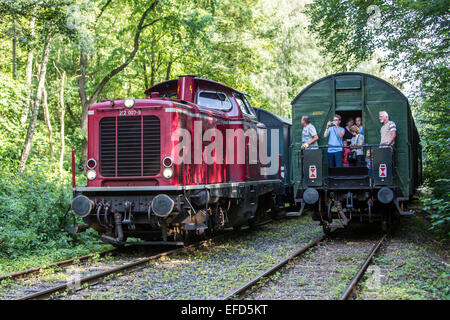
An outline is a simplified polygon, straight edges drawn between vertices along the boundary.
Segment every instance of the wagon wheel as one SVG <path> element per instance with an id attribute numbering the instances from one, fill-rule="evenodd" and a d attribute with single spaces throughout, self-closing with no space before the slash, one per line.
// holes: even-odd
<path id="1" fill-rule="evenodd" d="M 392 205 L 388 205 L 386 211 L 388 211 L 383 214 L 383 217 L 381 222 L 381 226 L 382 232 L 392 232 L 393 230 L 397 225 L 398 219 L 397 220 L 395 215 L 394 217 L 394 208 Z"/>
<path id="2" fill-rule="evenodd" d="M 319 199 L 317 203 L 314 207 L 314 209 L 312 215 L 312 219 L 315 221 L 322 221 L 323 219 L 323 217 L 322 202 L 320 198 Z"/>

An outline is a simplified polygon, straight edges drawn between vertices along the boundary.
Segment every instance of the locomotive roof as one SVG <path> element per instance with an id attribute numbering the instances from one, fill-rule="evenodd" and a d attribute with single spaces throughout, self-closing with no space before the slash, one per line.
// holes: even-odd
<path id="1" fill-rule="evenodd" d="M 157 84 L 147 89 L 143 92 L 147 95 L 151 93 L 152 92 L 158 92 L 160 88 L 161 89 L 165 87 L 166 88 L 178 82 L 178 79 L 172 79 Z M 235 89 L 231 87 L 226 85 L 209 79 L 201 78 L 194 77 L 195 81 L 197 81 L 207 83 L 224 87 L 229 89 L 230 90 L 250 97 L 250 95 L 244 92 Z"/>

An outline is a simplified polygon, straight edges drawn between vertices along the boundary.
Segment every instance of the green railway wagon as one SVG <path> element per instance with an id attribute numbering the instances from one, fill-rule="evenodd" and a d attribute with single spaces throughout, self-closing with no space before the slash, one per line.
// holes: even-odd
<path id="1" fill-rule="evenodd" d="M 277 142 L 279 158 L 279 170 L 274 174 L 266 176 L 269 179 L 281 179 L 280 189 L 276 194 L 277 200 L 274 202 L 281 204 L 281 208 L 278 209 L 284 208 L 284 204 L 287 203 L 293 204 L 292 185 L 291 178 L 290 154 L 289 154 L 291 142 L 292 121 L 261 108 L 253 107 L 258 120 L 266 126 L 267 130 L 267 150 L 268 154 L 272 154 L 272 149 L 271 151 L 272 144 L 270 143 L 271 139 L 272 130 L 278 130 L 278 142 Z"/>
<path id="2" fill-rule="evenodd" d="M 368 221 L 381 221 L 383 228 L 387 228 L 392 219 L 399 216 L 413 214 L 403 207 L 414 193 L 421 180 L 421 152 L 420 139 L 412 116 L 408 99 L 393 85 L 373 75 L 349 72 L 330 75 L 318 80 L 304 88 L 292 102 L 293 132 L 291 149 L 292 179 L 296 203 L 301 205 L 301 212 L 307 204 L 315 207 L 313 218 L 321 222 L 326 233 L 333 227 L 345 227 L 351 220 Z M 370 150 L 371 154 L 369 165 L 358 166 L 354 165 L 328 168 L 328 138 L 323 137 L 328 122 L 333 120 L 335 113 L 342 117 L 342 127 L 348 118 L 361 117 L 365 141 L 363 147 L 364 157 Z M 319 148 L 302 150 L 302 129 L 301 119 L 304 115 L 309 116 L 319 135 Z M 389 146 L 380 145 L 380 129 L 382 125 L 378 119 L 380 110 L 389 113 L 389 120 L 394 121 L 397 129 L 395 143 Z"/>

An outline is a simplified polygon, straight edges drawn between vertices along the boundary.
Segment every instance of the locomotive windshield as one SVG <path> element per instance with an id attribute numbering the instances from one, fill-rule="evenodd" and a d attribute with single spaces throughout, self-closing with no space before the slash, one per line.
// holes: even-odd
<path id="1" fill-rule="evenodd" d="M 197 103 L 202 106 L 209 108 L 223 110 L 229 110 L 232 106 L 230 101 L 226 95 L 227 94 L 225 94 L 221 92 L 217 92 L 203 91 L 204 92 L 200 92 L 198 96 Z"/>
<path id="2" fill-rule="evenodd" d="M 244 95 L 236 93 L 233 93 L 234 96 L 239 105 L 240 108 L 244 114 L 252 116 L 255 116 L 254 112 L 250 104 L 244 96 Z"/>

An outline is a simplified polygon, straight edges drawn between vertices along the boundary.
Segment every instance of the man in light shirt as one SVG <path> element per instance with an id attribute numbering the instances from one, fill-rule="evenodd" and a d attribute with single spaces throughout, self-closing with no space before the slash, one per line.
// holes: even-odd
<path id="1" fill-rule="evenodd" d="M 340 126 L 341 120 L 341 116 L 336 114 L 333 118 L 332 123 L 331 121 L 327 123 L 327 127 L 324 133 L 324 137 L 328 139 L 328 168 L 338 167 L 342 167 L 343 153 L 343 137 L 345 133 L 345 129 Z"/>
<path id="2" fill-rule="evenodd" d="M 319 138 L 318 137 L 317 132 L 315 127 L 311 124 L 309 116 L 303 116 L 301 120 L 301 122 L 304 128 L 303 127 L 302 136 L 302 149 L 316 149 L 318 148 L 318 144 L 317 142 Z"/>
<path id="3" fill-rule="evenodd" d="M 389 120 L 389 116 L 387 112 L 386 111 L 382 111 L 380 112 L 379 113 L 379 119 L 380 121 L 383 125 L 380 130 L 380 137 L 381 135 L 380 143 L 381 147 L 385 147 L 383 148 L 389 147 L 386 145 L 394 145 L 396 136 L 397 135 L 397 131 L 395 122 Z"/>

